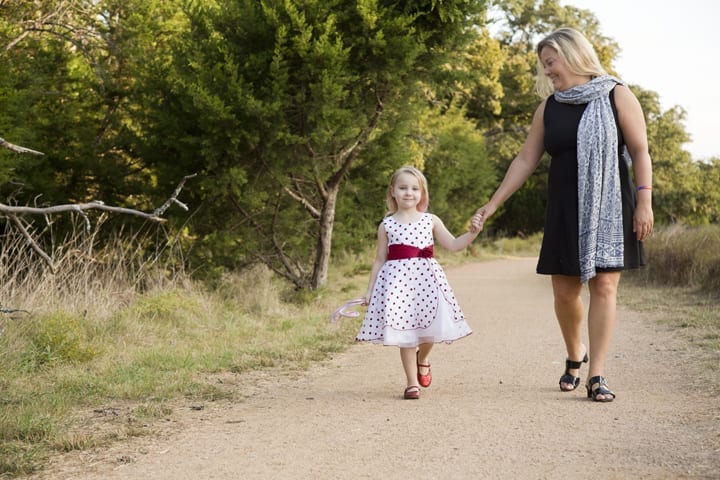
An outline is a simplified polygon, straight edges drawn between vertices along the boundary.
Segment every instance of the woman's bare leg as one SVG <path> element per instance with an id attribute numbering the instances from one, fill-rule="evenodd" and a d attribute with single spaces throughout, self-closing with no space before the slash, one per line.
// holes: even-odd
<path id="1" fill-rule="evenodd" d="M 617 291 L 620 278 L 620 272 L 599 273 L 588 282 L 590 293 L 590 301 L 588 317 L 588 326 L 590 353 L 589 378 L 596 376 L 605 376 L 605 366 L 616 321 Z M 604 400 L 604 395 L 598 395 L 597 400 Z"/>
<path id="2" fill-rule="evenodd" d="M 586 352 L 585 348 L 582 343 L 581 326 L 584 313 L 584 308 L 581 296 L 582 286 L 579 277 L 559 275 L 552 275 L 552 281 L 555 313 L 561 330 L 566 347 L 568 359 L 575 361 L 582 360 Z M 563 390 L 569 391 L 575 389 L 573 384 L 563 382 L 560 386 Z M 570 369 L 569 373 L 575 377 L 579 376 L 578 369 Z"/>

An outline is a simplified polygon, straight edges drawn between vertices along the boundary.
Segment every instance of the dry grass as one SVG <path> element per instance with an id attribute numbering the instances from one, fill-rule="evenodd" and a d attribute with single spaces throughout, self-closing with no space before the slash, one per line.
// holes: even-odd
<path id="1" fill-rule="evenodd" d="M 710 294 L 720 295 L 720 225 L 711 225 L 693 228 L 680 225 L 675 225 L 658 229 L 646 243 L 647 254 L 649 261 L 648 266 L 635 274 L 634 278 L 648 285 L 663 286 L 679 286 L 696 288 Z"/>

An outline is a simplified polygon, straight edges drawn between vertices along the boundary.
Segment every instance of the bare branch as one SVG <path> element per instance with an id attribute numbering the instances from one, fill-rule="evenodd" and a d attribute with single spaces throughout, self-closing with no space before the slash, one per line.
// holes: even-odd
<path id="1" fill-rule="evenodd" d="M 46 263 L 53 273 L 55 272 L 55 266 L 52 260 L 48 254 L 39 247 L 25 227 L 17 216 L 13 214 L 9 215 L 9 217 L 18 228 L 27 241 L 30 246 Z"/>
<path id="2" fill-rule="evenodd" d="M 297 261 L 293 261 L 286 255 L 275 234 L 275 224 L 279 211 L 279 207 L 277 204 L 274 213 L 270 236 L 265 233 L 263 228 L 248 211 L 236 204 L 238 209 L 248 220 L 253 226 L 258 234 L 265 240 L 272 244 L 272 249 L 276 254 L 273 256 L 264 254 L 262 251 L 251 252 L 251 256 L 256 260 L 265 265 L 277 274 L 285 278 L 297 286 L 302 288 L 305 283 L 305 273 L 300 265 Z M 273 259 L 278 259 L 283 268 L 279 267 Z"/>
<path id="3" fill-rule="evenodd" d="M 19 153 L 27 153 L 35 155 L 44 155 L 44 153 L 37 151 L 24 147 L 13 144 L 0 137 L 0 146 Z"/>
<path id="4" fill-rule="evenodd" d="M 370 119 L 366 127 L 361 130 L 352 143 L 338 153 L 336 157 L 340 159 L 341 167 L 331 178 L 328 184 L 333 186 L 338 184 L 349 169 L 351 164 L 357 156 L 360 150 L 377 127 L 378 122 L 384 110 L 384 105 L 381 97 L 376 94 L 376 102 L 375 111 L 373 115 Z"/>
<path id="5" fill-rule="evenodd" d="M 190 210 L 185 204 L 176 199 L 177 197 L 184 186 L 185 182 L 189 179 L 196 177 L 197 173 L 185 176 L 178 185 L 173 193 L 165 203 L 160 207 L 153 212 L 153 215 L 160 217 L 169 207 L 173 203 L 174 203 L 186 211 Z"/>
<path id="6" fill-rule="evenodd" d="M 19 312 L 24 313 L 30 313 L 29 311 L 22 309 L 3 307 L 0 304 L 0 313 L 5 314 L 10 314 Z"/>
<path id="7" fill-rule="evenodd" d="M 87 203 L 75 204 L 64 204 L 45 207 L 12 206 L 0 203 L 0 213 L 4 213 L 10 216 L 15 216 L 19 214 L 47 215 L 49 214 L 67 212 L 74 212 L 78 213 L 84 217 L 89 227 L 89 221 L 84 211 L 89 210 L 99 210 L 114 213 L 138 216 L 145 219 L 157 222 L 164 222 L 167 220 L 160 216 L 174 203 L 187 211 L 188 206 L 176 199 L 188 178 L 193 178 L 197 174 L 193 174 L 184 177 L 168 200 L 160 207 L 151 213 L 144 212 L 133 209 L 121 207 L 109 206 L 100 201 L 95 201 Z"/>
<path id="8" fill-rule="evenodd" d="M 294 260 L 287 256 L 282 246 L 278 240 L 276 226 L 280 211 L 280 206 L 278 202 L 275 207 L 275 211 L 273 215 L 272 228 L 272 242 L 274 249 L 287 271 L 292 273 L 295 277 L 295 284 L 300 286 L 306 277 L 306 273 L 303 269 L 301 264 L 296 260 Z"/>
<path id="9" fill-rule="evenodd" d="M 320 217 L 320 213 L 305 197 L 298 193 L 293 191 L 287 187 L 283 187 L 284 191 L 290 196 L 297 201 L 316 219 Z"/>
<path id="10" fill-rule="evenodd" d="M 0 203 L 0 212 L 11 215 L 24 214 L 45 215 L 55 213 L 72 212 L 81 213 L 86 210 L 100 210 L 115 213 L 132 215 L 141 217 L 152 221 L 163 222 L 167 220 L 152 213 L 148 213 L 128 208 L 109 206 L 99 201 L 79 204 L 68 204 L 56 205 L 48 207 L 41 207 L 11 206 Z"/>
<path id="11" fill-rule="evenodd" d="M 68 204 L 43 207 L 12 206 L 0 203 L 0 212 L 7 215 L 19 230 L 30 246 L 45 262 L 54 273 L 56 268 L 52 259 L 35 241 L 18 216 L 30 214 L 43 215 L 49 224 L 48 216 L 53 213 L 74 212 L 82 216 L 89 232 L 91 228 L 90 220 L 85 212 L 87 210 L 99 210 L 114 213 L 137 216 L 156 222 L 166 222 L 161 216 L 173 202 L 188 211 L 187 206 L 181 202 L 177 198 L 187 179 L 194 177 L 196 174 L 185 176 L 171 196 L 163 205 L 152 213 L 148 213 L 128 208 L 108 206 L 99 201 L 79 204 Z"/>

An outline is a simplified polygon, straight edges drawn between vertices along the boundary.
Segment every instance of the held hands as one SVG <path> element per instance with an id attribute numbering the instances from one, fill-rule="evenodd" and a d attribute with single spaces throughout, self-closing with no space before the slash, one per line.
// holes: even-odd
<path id="1" fill-rule="evenodd" d="M 476 213 L 471 218 L 470 233 L 475 234 L 479 234 L 483 229 L 483 216 Z"/>
<path id="2" fill-rule="evenodd" d="M 471 219 L 471 233 L 478 233 L 482 231 L 484 227 L 484 222 L 494 213 L 496 209 L 492 206 L 490 204 L 486 204 L 478 209 Z"/>

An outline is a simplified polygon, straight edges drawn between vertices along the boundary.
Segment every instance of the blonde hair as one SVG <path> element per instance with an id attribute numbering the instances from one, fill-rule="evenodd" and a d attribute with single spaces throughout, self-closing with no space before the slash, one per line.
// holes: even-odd
<path id="1" fill-rule="evenodd" d="M 422 172 L 416 168 L 411 166 L 403 166 L 394 172 L 392 176 L 387 190 L 386 201 L 388 208 L 388 215 L 397 212 L 398 208 L 397 202 L 392 195 L 392 193 L 398 178 L 402 174 L 409 174 L 415 177 L 419 182 L 421 190 L 421 198 L 416 208 L 421 212 L 426 212 L 429 205 L 429 197 L 428 186 L 426 178 Z"/>
<path id="2" fill-rule="evenodd" d="M 538 44 L 536 50 L 538 59 L 537 64 L 536 90 L 539 95 L 544 98 L 553 93 L 552 81 L 544 73 L 544 66 L 540 58 L 541 52 L 545 47 L 549 47 L 556 51 L 571 72 L 577 75 L 588 75 L 595 77 L 607 74 L 601 64 L 594 47 L 582 33 L 571 28 L 560 28 L 542 39 Z"/>

